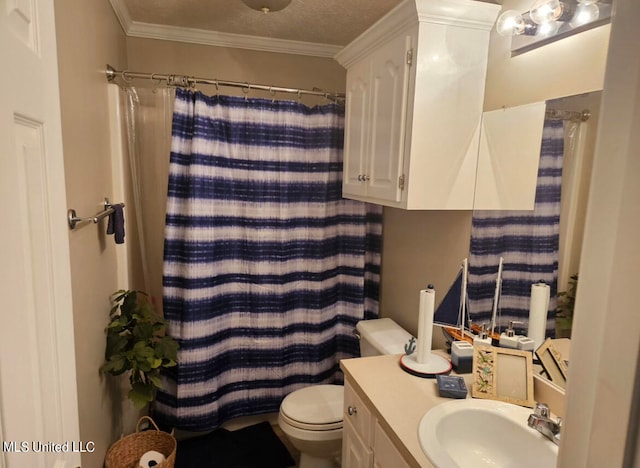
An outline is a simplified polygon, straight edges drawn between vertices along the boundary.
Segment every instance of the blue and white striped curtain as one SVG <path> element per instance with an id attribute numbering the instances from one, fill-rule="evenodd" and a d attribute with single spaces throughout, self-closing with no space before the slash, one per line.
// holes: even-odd
<path id="1" fill-rule="evenodd" d="M 179 365 L 166 376 L 166 389 L 158 394 L 154 412 L 162 424 L 193 430 L 213 429 L 231 418 L 278 411 L 281 400 L 293 390 L 310 384 L 342 382 L 338 360 L 359 355 L 358 344 L 352 332 L 358 320 L 377 316 L 382 208 L 341 198 L 342 158 L 344 116 L 341 107 L 332 104 L 310 108 L 298 102 L 222 96 L 209 97 L 199 92 L 178 89 L 175 102 L 164 257 L 164 312 L 171 334 L 180 342 Z"/>
<path id="2" fill-rule="evenodd" d="M 496 330 L 505 330 L 510 320 L 524 322 L 513 328 L 526 335 L 528 324 L 531 285 L 542 280 L 550 286 L 550 299 L 546 330 L 546 336 L 555 336 L 555 313 L 557 285 L 560 207 L 562 172 L 562 162 L 564 151 L 564 122 L 548 120 L 544 125 L 534 210 L 530 211 L 475 211 L 473 216 L 470 253 L 468 286 L 470 319 L 476 324 L 489 323 L 492 311 L 495 285 L 500 257 L 503 257 L 502 293 L 499 302 L 499 315 L 496 322 Z"/>

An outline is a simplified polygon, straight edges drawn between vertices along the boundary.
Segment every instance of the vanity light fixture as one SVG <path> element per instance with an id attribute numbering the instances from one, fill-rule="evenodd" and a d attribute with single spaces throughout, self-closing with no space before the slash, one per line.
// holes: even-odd
<path id="1" fill-rule="evenodd" d="M 287 7 L 291 2 L 291 0 L 242 0 L 243 3 L 254 10 L 261 11 L 265 14 L 281 10 Z"/>
<path id="2" fill-rule="evenodd" d="M 582 2 L 577 5 L 575 13 L 569 23 L 573 28 L 595 21 L 599 18 L 600 10 L 599 5 L 595 2 L 588 3 Z"/>
<path id="3" fill-rule="evenodd" d="M 557 39 L 604 24 L 609 21 L 611 10 L 611 0 L 535 0 L 528 12 L 522 12 L 507 10 L 501 13 L 496 22 L 496 31 L 503 36 L 523 36 L 523 40 L 515 41 L 512 45 L 512 51 L 516 54 L 550 42 L 552 38 Z"/>

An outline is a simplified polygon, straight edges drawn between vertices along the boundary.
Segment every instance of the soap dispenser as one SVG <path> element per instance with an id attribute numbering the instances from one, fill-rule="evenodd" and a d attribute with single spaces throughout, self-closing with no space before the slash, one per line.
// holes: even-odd
<path id="1" fill-rule="evenodd" d="M 482 325 L 482 328 L 478 335 L 475 335 L 473 340 L 473 344 L 476 345 L 487 345 L 491 346 L 492 345 L 492 341 L 488 334 L 487 328 L 487 324 L 486 323 Z"/>
<path id="2" fill-rule="evenodd" d="M 499 346 L 505 348 L 518 349 L 518 343 L 519 337 L 515 335 L 515 332 L 513 328 L 513 323 L 522 323 L 517 321 L 510 321 L 509 326 L 505 331 L 501 333 L 499 341 Z"/>

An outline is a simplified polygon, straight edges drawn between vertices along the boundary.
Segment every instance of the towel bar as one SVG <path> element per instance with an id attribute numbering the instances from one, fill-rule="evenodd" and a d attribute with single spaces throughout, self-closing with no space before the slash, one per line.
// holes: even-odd
<path id="1" fill-rule="evenodd" d="M 108 216 L 114 212 L 113 208 L 115 205 L 109 202 L 108 198 L 105 198 L 104 203 L 103 201 L 104 210 L 95 214 L 94 216 L 90 217 L 78 217 L 76 211 L 73 209 L 69 209 L 67 213 L 68 223 L 71 230 L 75 229 L 77 224 L 84 222 L 89 222 L 98 223 L 102 219 Z M 125 206 L 124 203 L 118 204 L 123 207 Z"/>

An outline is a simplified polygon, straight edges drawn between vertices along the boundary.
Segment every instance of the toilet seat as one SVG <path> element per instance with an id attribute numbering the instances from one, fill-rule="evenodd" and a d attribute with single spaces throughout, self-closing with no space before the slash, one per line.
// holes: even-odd
<path id="1" fill-rule="evenodd" d="M 312 385 L 293 392 L 286 396 L 280 407 L 280 415 L 283 421 L 292 426 L 300 429 L 314 431 L 325 431 L 341 429 L 343 425 L 343 413 L 344 387 L 340 385 Z"/>

